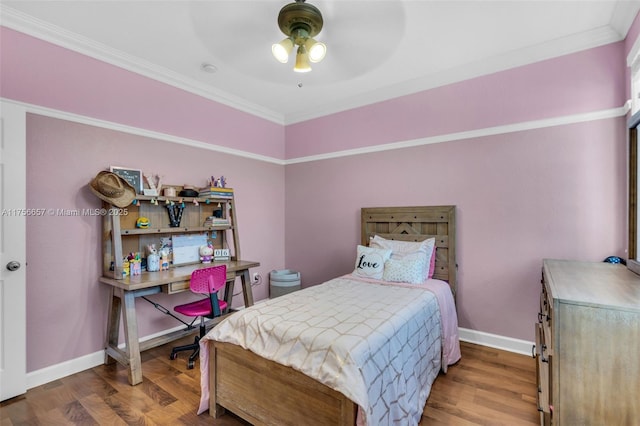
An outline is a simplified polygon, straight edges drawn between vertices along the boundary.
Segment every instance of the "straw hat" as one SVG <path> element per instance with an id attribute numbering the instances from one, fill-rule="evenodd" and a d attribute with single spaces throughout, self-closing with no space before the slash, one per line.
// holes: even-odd
<path id="1" fill-rule="evenodd" d="M 121 208 L 130 205 L 136 196 L 136 189 L 121 177 L 111 172 L 105 171 L 100 171 L 90 183 L 90 189 L 99 198 Z"/>

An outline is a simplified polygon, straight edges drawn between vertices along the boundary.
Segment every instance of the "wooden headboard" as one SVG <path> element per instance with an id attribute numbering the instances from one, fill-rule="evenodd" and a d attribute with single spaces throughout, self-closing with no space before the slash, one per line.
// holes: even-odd
<path id="1" fill-rule="evenodd" d="M 455 206 L 420 206 L 416 207 L 385 207 L 361 208 L 361 244 L 368 247 L 370 238 L 377 235 L 386 239 L 417 242 L 433 237 L 435 238 L 436 260 L 434 278 L 447 281 L 450 286 L 455 300 L 457 287 L 456 272 L 457 268 L 456 257 L 456 233 Z"/>

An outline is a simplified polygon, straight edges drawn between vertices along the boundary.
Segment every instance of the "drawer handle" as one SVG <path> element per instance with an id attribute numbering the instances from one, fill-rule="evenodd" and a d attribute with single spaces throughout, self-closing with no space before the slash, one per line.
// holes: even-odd
<path id="1" fill-rule="evenodd" d="M 547 363 L 549 362 L 548 358 L 546 358 L 544 357 L 544 353 L 547 348 L 546 344 L 543 344 L 541 347 L 541 361 L 545 363 Z"/>
<path id="2" fill-rule="evenodd" d="M 545 358 L 544 355 L 544 351 L 545 351 L 547 347 L 544 343 L 541 347 L 540 360 L 543 362 L 547 363 L 549 362 L 548 358 Z M 532 347 L 532 358 L 536 359 L 536 346 L 535 343 Z"/>
<path id="3" fill-rule="evenodd" d="M 543 412 L 543 409 L 540 403 L 541 396 L 539 395 L 543 392 L 542 391 L 541 387 L 538 387 L 537 391 L 538 395 L 537 396 L 536 407 L 538 412 Z"/>
<path id="4" fill-rule="evenodd" d="M 548 314 L 544 314 L 541 312 L 539 312 L 538 315 L 538 322 L 541 323 L 545 320 L 548 322 L 549 322 L 551 318 Z"/>

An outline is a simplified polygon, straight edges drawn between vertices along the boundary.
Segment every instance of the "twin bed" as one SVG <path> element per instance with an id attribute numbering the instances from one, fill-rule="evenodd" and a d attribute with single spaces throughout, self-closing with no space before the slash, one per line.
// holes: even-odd
<path id="1" fill-rule="evenodd" d="M 456 290 L 455 235 L 455 206 L 426 207 L 363 208 L 361 240 L 353 272 L 318 285 L 267 301 L 235 313 L 216 326 L 201 342 L 201 402 L 198 413 L 209 410 L 211 416 L 218 417 L 227 409 L 253 424 L 296 425 L 304 424 L 335 425 L 418 424 L 433 382 L 440 371 L 459 360 L 460 354 L 454 298 Z"/>

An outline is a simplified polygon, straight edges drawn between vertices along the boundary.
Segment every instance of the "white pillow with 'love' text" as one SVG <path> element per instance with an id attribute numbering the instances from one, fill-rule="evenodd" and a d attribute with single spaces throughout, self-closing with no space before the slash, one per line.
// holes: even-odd
<path id="1" fill-rule="evenodd" d="M 388 249 L 373 248 L 359 245 L 357 247 L 357 255 L 353 274 L 362 277 L 376 279 L 382 279 L 383 275 L 385 262 L 390 258 L 392 250 Z"/>

